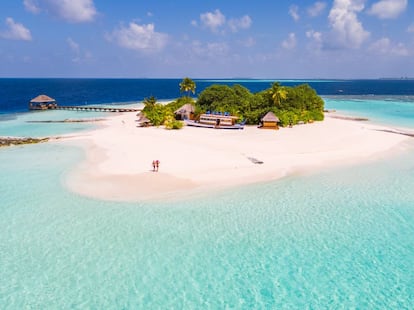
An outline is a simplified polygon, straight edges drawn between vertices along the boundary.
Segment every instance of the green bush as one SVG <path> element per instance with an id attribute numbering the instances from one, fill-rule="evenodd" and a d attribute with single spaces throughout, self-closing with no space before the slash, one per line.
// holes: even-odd
<path id="1" fill-rule="evenodd" d="M 183 122 L 181 121 L 176 120 L 174 121 L 173 121 L 172 125 L 172 129 L 181 129 L 183 126 Z"/>
<path id="2" fill-rule="evenodd" d="M 297 124 L 299 119 L 297 114 L 293 111 L 283 111 L 278 114 L 279 119 L 282 127 L 285 127 Z"/>
<path id="3" fill-rule="evenodd" d="M 146 116 L 151 122 L 154 126 L 159 126 L 163 124 L 165 119 L 166 109 L 162 104 L 155 104 L 152 108 L 148 109 L 145 109 L 144 107 L 144 112 Z"/>
<path id="4" fill-rule="evenodd" d="M 209 110 L 211 111 L 228 112 L 233 115 L 238 116 L 240 120 L 245 120 L 247 124 L 257 125 L 265 114 L 270 111 L 279 117 L 281 126 L 295 125 L 300 121 L 307 123 L 313 121 L 321 121 L 325 118 L 323 112 L 324 106 L 324 102 L 308 84 L 304 84 L 293 87 L 282 86 L 277 82 L 271 84 L 271 88 L 253 94 L 246 88 L 237 84 L 231 86 L 225 85 L 212 85 L 203 90 L 199 95 L 196 103 L 190 96 L 184 96 L 166 105 L 158 104 L 153 96 L 144 100 L 145 107 L 143 111 L 153 125 L 158 126 L 164 124 L 166 129 L 179 129 L 183 127 L 183 123 L 174 119 L 174 112 L 184 104 L 190 103 L 195 105 L 195 117 Z M 184 79 L 180 86 L 180 90 L 186 92 L 193 91 L 193 88 L 183 88 Z"/>

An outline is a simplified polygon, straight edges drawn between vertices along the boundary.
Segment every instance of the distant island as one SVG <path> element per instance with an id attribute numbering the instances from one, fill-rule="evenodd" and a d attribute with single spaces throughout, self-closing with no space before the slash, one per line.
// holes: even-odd
<path id="1" fill-rule="evenodd" d="M 384 78 L 379 78 L 379 80 L 414 80 L 414 77 L 382 77 Z"/>

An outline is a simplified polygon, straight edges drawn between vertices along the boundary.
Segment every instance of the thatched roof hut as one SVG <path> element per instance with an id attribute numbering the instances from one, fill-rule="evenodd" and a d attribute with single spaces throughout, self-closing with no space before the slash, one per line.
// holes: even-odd
<path id="1" fill-rule="evenodd" d="M 32 99 L 29 104 L 29 108 L 32 109 L 41 109 L 39 110 L 53 109 L 57 107 L 57 105 L 56 100 L 46 95 L 42 94 Z"/>
<path id="2" fill-rule="evenodd" d="M 195 108 L 192 104 L 188 103 L 186 104 L 185 104 L 175 111 L 174 113 L 177 119 L 182 119 L 180 120 L 189 119 L 194 119 Z"/>
<path id="3" fill-rule="evenodd" d="M 45 103 L 56 102 L 56 100 L 46 95 L 42 94 L 43 95 L 40 95 L 36 97 L 29 102 L 33 103 Z"/>
<path id="4" fill-rule="evenodd" d="M 278 124 L 280 121 L 279 119 L 273 112 L 269 111 L 261 120 L 262 123 L 261 128 L 268 129 L 278 129 Z"/>
<path id="5" fill-rule="evenodd" d="M 279 118 L 272 112 L 270 111 L 263 117 L 262 117 L 261 121 L 264 122 L 280 122 Z"/>
<path id="6" fill-rule="evenodd" d="M 146 127 L 150 125 L 151 123 L 151 121 L 142 113 L 140 113 L 136 115 L 138 116 L 137 122 L 139 127 Z"/>

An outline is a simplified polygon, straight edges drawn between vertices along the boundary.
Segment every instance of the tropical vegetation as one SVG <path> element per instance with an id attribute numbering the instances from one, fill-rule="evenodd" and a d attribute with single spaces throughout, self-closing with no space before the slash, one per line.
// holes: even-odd
<path id="1" fill-rule="evenodd" d="M 270 88 L 257 93 L 252 93 L 246 88 L 237 84 L 232 86 L 224 85 L 212 85 L 201 92 L 196 103 L 203 110 L 212 110 L 222 112 L 228 111 L 233 115 L 237 115 L 240 119 L 244 119 L 247 124 L 258 124 L 263 116 L 270 111 L 274 112 L 278 117 L 282 126 L 294 125 L 300 122 L 307 123 L 313 121 L 321 121 L 324 117 L 323 111 L 324 107 L 324 101 L 317 95 L 316 91 L 306 84 L 299 85 L 294 87 L 281 86 L 278 82 L 274 82 Z"/>
<path id="2" fill-rule="evenodd" d="M 198 96 L 196 100 L 190 97 L 190 93 L 195 94 L 196 85 L 194 81 L 185 77 L 179 85 L 181 93 L 185 93 L 185 95 L 166 105 L 158 103 L 156 99 L 152 96 L 144 100 L 144 107 L 143 111 L 152 124 L 156 126 L 164 125 L 169 129 L 178 129 L 182 127 L 182 123 L 174 119 L 174 112 L 184 104 L 189 103 L 195 106 L 195 116 L 208 111 L 228 112 L 239 117 L 240 121 L 244 120 L 248 124 L 258 125 L 261 119 L 267 112 L 271 111 L 279 118 L 281 126 L 288 126 L 297 124 L 323 120 L 324 101 L 317 95 L 316 91 L 307 84 L 304 84 L 293 87 L 282 86 L 279 82 L 275 82 L 267 89 L 256 93 L 252 93 L 246 88 L 237 84 L 231 86 L 227 85 L 212 85 L 203 90 Z"/>
<path id="3" fill-rule="evenodd" d="M 184 78 L 182 82 L 179 84 L 180 88 L 180 92 L 183 93 L 183 92 L 187 93 L 187 97 L 190 97 L 190 93 L 196 94 L 195 93 L 196 85 L 194 81 L 191 79 L 187 77 L 185 78 Z"/>

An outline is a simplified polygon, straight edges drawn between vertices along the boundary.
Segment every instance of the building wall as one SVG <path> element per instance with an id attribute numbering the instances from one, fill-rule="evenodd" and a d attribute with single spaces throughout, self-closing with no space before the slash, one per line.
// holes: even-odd
<path id="1" fill-rule="evenodd" d="M 263 122 L 263 126 L 261 127 L 265 128 L 274 129 L 278 129 L 278 126 L 276 122 Z"/>

